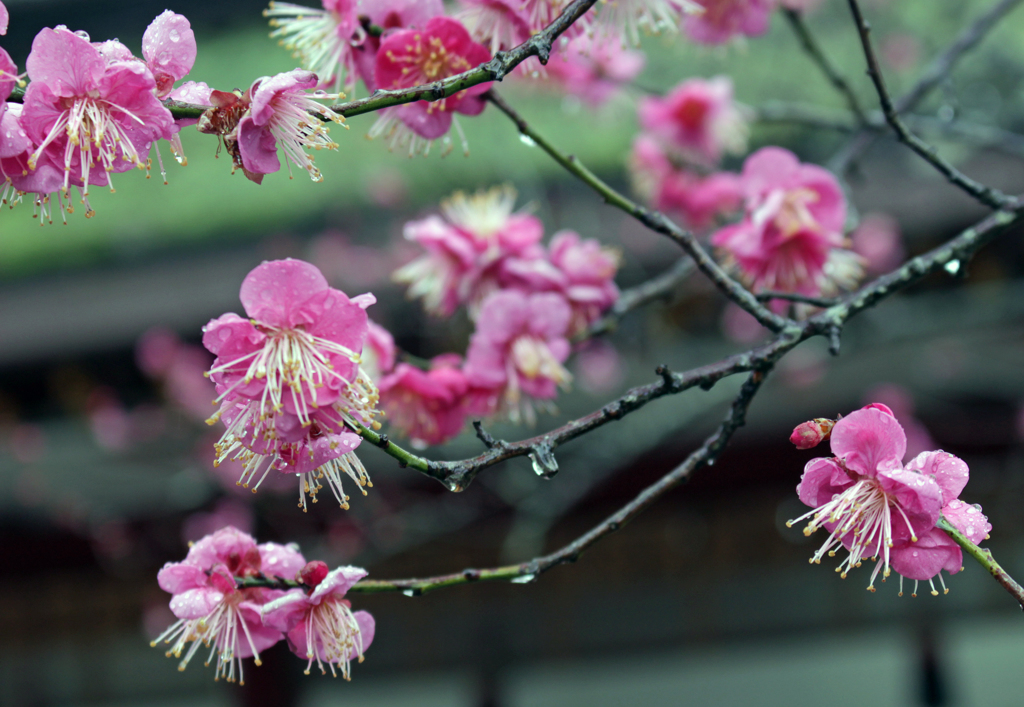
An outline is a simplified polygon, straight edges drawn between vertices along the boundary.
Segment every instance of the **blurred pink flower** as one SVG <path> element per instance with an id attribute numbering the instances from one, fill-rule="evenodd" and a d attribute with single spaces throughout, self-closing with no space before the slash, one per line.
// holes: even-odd
<path id="1" fill-rule="evenodd" d="M 498 407 L 493 411 L 518 423 L 522 418 L 531 425 L 535 420 L 535 404 L 543 404 L 556 398 L 558 388 L 567 388 L 571 381 L 571 375 L 562 365 L 569 355 L 570 347 L 566 337 L 572 314 L 570 305 L 561 295 L 554 293 L 525 294 L 514 290 L 502 290 L 484 300 L 477 322 L 477 329 L 471 339 L 464 368 L 470 386 L 490 392 Z"/>
<path id="2" fill-rule="evenodd" d="M 210 511 L 203 511 L 194 513 L 186 517 L 182 523 L 181 538 L 186 544 L 197 541 L 205 536 L 210 535 L 219 529 L 229 526 L 233 527 L 244 533 L 253 533 L 255 524 L 255 516 L 250 506 L 235 499 L 222 497 Z"/>
<path id="3" fill-rule="evenodd" d="M 899 223 L 889 215 L 878 213 L 865 214 L 858 226 L 850 235 L 853 250 L 864 259 L 868 272 L 875 274 L 887 273 L 901 264 L 906 254 L 903 246 Z"/>
<path id="4" fill-rule="evenodd" d="M 431 368 L 426 371 L 406 363 L 399 363 L 391 373 L 380 380 L 381 405 L 393 427 L 410 439 L 413 446 L 419 448 L 441 444 L 457 436 L 464 426 L 466 415 L 464 399 L 469 387 L 464 374 L 459 368 L 461 361 L 460 356 L 448 354 L 437 357 L 431 362 Z"/>
<path id="5" fill-rule="evenodd" d="M 593 394 L 603 394 L 618 389 L 625 378 L 627 368 L 622 356 L 613 344 L 601 339 L 592 339 L 584 344 L 574 355 L 574 377 L 579 383 L 581 388 Z"/>
<path id="6" fill-rule="evenodd" d="M 270 542 L 257 546 L 251 536 L 229 525 L 191 544 L 186 560 L 165 564 L 158 574 L 158 583 L 163 590 L 172 594 L 170 608 L 178 620 L 150 644 L 155 647 L 161 641 L 172 645 L 166 656 L 179 658 L 186 651 L 178 669 L 183 671 L 201 645 L 212 646 L 217 656 L 215 677 L 243 683 L 242 659 L 252 656 L 260 666 L 259 651 L 268 649 L 284 637 L 283 632 L 266 626 L 261 622 L 260 611 L 264 604 L 284 594 L 281 590 L 239 587 L 235 578 L 259 576 L 293 578 L 306 562 L 298 550 Z"/>
<path id="7" fill-rule="evenodd" d="M 718 230 L 711 240 L 754 291 L 782 291 L 814 296 L 852 287 L 862 273 L 859 256 L 844 248 L 843 231 L 846 213 L 845 198 L 835 178 L 827 171 L 815 165 L 801 164 L 794 154 L 782 148 L 766 147 L 747 158 L 742 176 L 745 199 L 745 215 L 742 222 Z"/>
<path id="8" fill-rule="evenodd" d="M 382 376 L 391 372 L 395 367 L 397 352 L 393 336 L 389 331 L 371 320 L 368 324 L 368 335 L 362 358 L 362 366 L 372 380 L 380 381 Z"/>
<path id="9" fill-rule="evenodd" d="M 600 3 L 596 19 L 594 32 L 597 36 L 621 43 L 628 41 L 635 45 L 640 43 L 641 33 L 652 33 L 657 34 L 663 31 L 676 32 L 682 18 L 689 14 L 700 14 L 703 9 L 699 0 L 616 0 Z"/>
<path id="10" fill-rule="evenodd" d="M 379 89 L 394 90 L 437 81 L 466 71 L 487 61 L 491 56 L 487 49 L 473 40 L 461 22 L 447 17 L 434 17 L 421 29 L 395 31 L 384 38 L 376 58 L 375 77 Z M 385 136 L 392 145 L 408 144 L 410 153 L 427 152 L 432 141 L 446 135 L 452 126 L 454 114 L 477 115 L 483 111 L 485 103 L 481 96 L 490 87 L 490 83 L 483 83 L 460 91 L 449 97 L 433 102 L 419 101 L 383 110 L 380 117 L 370 130 L 370 137 Z"/>
<path id="11" fill-rule="evenodd" d="M 749 129 L 747 119 L 734 100 L 732 81 L 728 77 L 720 76 L 707 80 L 697 78 L 685 80 L 662 98 L 653 96 L 642 98 L 638 108 L 638 115 L 642 128 L 682 154 L 685 158 L 707 166 L 717 165 L 724 153 L 737 154 L 745 151 Z"/>
<path id="12" fill-rule="evenodd" d="M 9 21 L 9 15 L 8 11 L 2 2 L 0 2 L 0 35 L 6 35 L 8 27 Z"/>
<path id="13" fill-rule="evenodd" d="M 446 14 L 442 0 L 373 0 L 369 3 L 359 0 L 360 4 L 358 12 L 361 17 L 365 17 L 373 24 L 384 29 L 384 36 L 402 29 L 423 28 L 430 19 Z M 363 40 L 355 44 L 354 55 L 356 71 L 371 92 L 378 88 L 375 77 L 376 58 L 383 38 L 367 34 Z"/>
<path id="14" fill-rule="evenodd" d="M 601 40 L 586 34 L 581 34 L 571 40 L 565 48 L 553 55 L 546 66 L 548 76 L 565 92 L 577 96 L 590 105 L 595 107 L 604 104 L 640 73 L 645 63 L 645 55 L 641 52 L 624 49 L 621 41 L 615 38 Z"/>
<path id="15" fill-rule="evenodd" d="M 694 0 L 704 8 L 704 12 L 689 15 L 684 22 L 684 28 L 691 39 L 701 44 L 722 44 L 737 36 L 757 37 L 765 34 L 769 28 L 770 15 L 775 6 L 775 0 Z"/>
<path id="16" fill-rule="evenodd" d="M 527 3 L 522 0 L 460 0 L 461 9 L 456 16 L 467 28 L 473 38 L 488 48 L 492 55 L 499 51 L 506 51 L 528 39 L 532 32 L 528 16 L 524 9 Z"/>
<path id="17" fill-rule="evenodd" d="M 458 191 L 440 205 L 444 218 L 433 215 L 421 220 L 407 223 L 404 230 L 406 240 L 417 242 L 427 250 L 426 254 L 397 270 L 392 276 L 395 281 L 409 286 L 408 297 L 423 299 L 425 309 L 432 314 L 447 317 L 452 315 L 459 306 L 466 305 L 472 318 L 485 297 L 499 288 L 503 267 L 509 258 L 538 259 L 543 257 L 543 251 L 538 245 L 543 235 L 543 224 L 533 215 L 511 213 L 517 196 L 515 190 L 506 185 L 470 196 Z"/>
<path id="18" fill-rule="evenodd" d="M 344 598 L 347 591 L 367 574 L 365 570 L 350 566 L 340 567 L 328 573 L 326 563 L 315 560 L 302 569 L 301 578 L 312 590 L 295 589 L 262 606 L 262 617 L 265 625 L 278 629 L 287 635 L 289 647 L 295 655 L 308 660 L 305 674 L 309 675 L 314 660 L 322 673 L 326 674 L 323 662 L 327 663 L 334 677 L 339 673 L 346 679 L 350 679 L 350 662 L 355 659 L 362 663 L 364 651 L 371 645 L 375 631 L 374 618 L 366 611 L 351 612 L 351 603 Z"/>

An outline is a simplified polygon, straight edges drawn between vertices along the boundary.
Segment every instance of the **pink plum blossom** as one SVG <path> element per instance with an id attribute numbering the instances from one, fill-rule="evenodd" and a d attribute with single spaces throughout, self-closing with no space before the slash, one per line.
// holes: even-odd
<path id="1" fill-rule="evenodd" d="M 8 11 L 2 2 L 0 2 L 0 35 L 6 35 L 8 27 L 9 21 L 9 15 Z"/>
<path id="2" fill-rule="evenodd" d="M 506 51 L 521 43 L 530 37 L 533 30 L 530 25 L 529 15 L 525 10 L 526 3 L 521 0 L 460 0 L 460 4 L 463 8 L 456 16 L 467 28 L 473 38 L 488 48 L 491 54 L 501 51 Z"/>
<path id="3" fill-rule="evenodd" d="M 703 12 L 689 15 L 684 22 L 685 31 L 691 39 L 702 44 L 722 44 L 737 36 L 757 37 L 765 34 L 769 28 L 770 15 L 775 6 L 775 0 L 694 0 L 703 8 Z"/>
<path id="4" fill-rule="evenodd" d="M 371 294 L 349 299 L 343 292 L 330 288 L 320 271 L 301 260 L 264 261 L 243 280 L 240 297 L 249 319 L 228 313 L 206 324 L 202 343 L 217 357 L 209 373 L 217 387 L 221 409 L 210 421 L 223 417 L 227 429 L 217 446 L 218 462 L 230 457 L 246 463 L 240 483 L 248 484 L 259 472 L 263 479 L 271 469 L 298 475 L 300 482 L 300 504 L 304 509 L 306 492 L 315 497 L 319 478 L 326 477 L 342 507 L 347 507 L 347 498 L 341 490 L 340 473 L 348 474 L 362 487 L 369 484 L 366 473 L 354 452 L 361 438 L 352 431 L 360 425 L 380 426 L 374 420 L 379 393 L 358 363 L 368 330 L 365 308 L 375 300 Z"/>
<path id="5" fill-rule="evenodd" d="M 477 328 L 471 339 L 464 368 L 467 380 L 472 387 L 492 392 L 496 412 L 516 422 L 524 419 L 531 424 L 535 421 L 534 405 L 539 402 L 543 408 L 556 397 L 558 388 L 567 388 L 571 381 L 571 374 L 562 366 L 570 351 L 567 335 L 572 315 L 571 305 L 560 294 L 550 292 L 529 294 L 514 290 L 503 290 L 493 294 L 483 302 L 477 322 Z"/>
<path id="6" fill-rule="evenodd" d="M 736 212 L 742 204 L 743 198 L 742 182 L 739 176 L 728 172 L 716 172 L 706 175 L 675 163 L 679 161 L 671 159 L 662 144 L 650 135 L 642 134 L 635 139 L 630 160 L 630 171 L 635 189 L 642 197 L 657 209 L 679 216 L 688 227 L 694 229 L 704 229 L 714 224 L 717 219 Z"/>
<path id="7" fill-rule="evenodd" d="M 465 375 L 459 368 L 461 357 L 449 353 L 432 359 L 430 369 L 426 371 L 406 363 L 398 363 L 393 372 L 380 380 L 381 405 L 392 425 L 409 439 L 415 447 L 423 448 L 427 446 L 441 444 L 457 436 L 461 431 L 465 422 L 464 398 L 469 388 Z"/>
<path id="8" fill-rule="evenodd" d="M 270 77 L 263 77 L 255 81 L 249 91 L 251 98 L 249 110 L 238 124 L 237 141 L 242 164 L 249 174 L 262 175 L 275 172 L 281 169 L 278 150 L 284 155 L 286 161 L 307 171 L 311 179 L 316 182 L 322 181 L 322 176 L 313 159 L 303 148 L 322 149 L 337 149 L 338 145 L 329 138 L 329 129 L 322 124 L 327 121 L 344 125 L 344 118 L 309 97 L 306 90 L 315 88 L 318 83 L 317 75 L 311 72 L 297 69 Z M 324 94 L 315 97 L 329 99 L 338 97 Z M 319 116 L 322 120 L 311 117 L 311 113 Z"/>
<path id="9" fill-rule="evenodd" d="M 398 30 L 424 27 L 429 20 L 445 14 L 445 10 L 442 0 L 359 0 L 360 4 L 358 10 L 360 16 L 365 17 L 373 24 L 383 29 L 383 34 L 387 35 Z M 354 56 L 356 71 L 370 90 L 376 90 L 377 86 L 375 75 L 376 59 L 383 38 L 367 34 L 365 38 L 355 47 Z"/>
<path id="10" fill-rule="evenodd" d="M 143 159 L 155 139 L 172 137 L 173 118 L 155 95 L 156 83 L 148 68 L 136 60 L 108 62 L 90 42 L 63 27 L 41 30 L 34 40 L 27 62 L 27 69 L 31 81 L 26 92 L 21 123 L 37 147 L 27 161 L 33 171 L 48 159 L 64 169 L 62 191 L 66 196 L 70 185 L 82 187 L 84 204 L 89 185 L 108 185 L 112 172 L 122 172 L 135 167 L 146 169 Z"/>
<path id="11" fill-rule="evenodd" d="M 405 88 L 440 80 L 466 71 L 487 61 L 491 56 L 486 48 L 473 40 L 464 26 L 457 20 L 446 17 L 435 17 L 427 22 L 422 29 L 397 30 L 384 38 L 376 57 L 375 78 L 379 89 L 392 90 Z M 384 110 L 370 132 L 371 137 L 386 136 L 392 146 L 408 143 L 410 154 L 429 151 L 430 142 L 447 134 L 452 126 L 454 113 L 476 115 L 483 111 L 485 103 L 481 95 L 489 89 L 490 83 L 483 83 L 460 91 L 449 97 L 432 102 L 418 101 Z"/>
<path id="12" fill-rule="evenodd" d="M 451 316 L 460 305 L 468 306 L 473 317 L 484 298 L 501 286 L 502 270 L 511 258 L 534 259 L 544 256 L 539 244 L 543 234 L 543 224 L 533 215 L 512 213 L 517 192 L 506 185 L 470 196 L 458 191 L 441 204 L 442 218 L 435 215 L 422 220 L 407 223 L 404 230 L 405 238 L 423 245 L 427 253 L 396 271 L 393 276 L 394 281 L 410 286 L 407 293 L 410 298 L 422 298 L 426 311 L 439 316 Z"/>
<path id="13" fill-rule="evenodd" d="M 747 118 L 734 100 L 732 82 L 728 77 L 720 76 L 707 80 L 696 78 L 686 80 L 673 89 L 664 97 L 646 97 L 639 103 L 638 114 L 642 128 L 682 154 L 685 159 L 709 166 L 717 165 L 724 153 L 739 154 L 745 150 L 749 128 Z"/>
<path id="14" fill-rule="evenodd" d="M 322 9 L 285 2 L 272 1 L 263 14 L 270 18 L 270 25 L 274 28 L 270 36 L 279 39 L 279 43 L 291 52 L 303 68 L 319 77 L 326 84 L 333 84 L 339 89 L 343 83 L 354 84 L 354 49 L 365 37 L 365 32 L 359 22 L 357 8 L 359 0 L 322 0 Z"/>
<path id="15" fill-rule="evenodd" d="M 564 230 L 554 235 L 548 247 L 546 257 L 510 258 L 503 267 L 502 285 L 530 292 L 554 291 L 562 295 L 573 309 L 569 333 L 573 336 L 581 334 L 618 300 L 619 291 L 614 281 L 621 257 L 618 251 L 602 245 L 594 239 L 582 239 L 574 231 Z"/>
<path id="16" fill-rule="evenodd" d="M 663 31 L 676 32 L 684 15 L 703 13 L 703 4 L 697 0 L 614 0 L 601 3 L 595 24 L 597 35 L 622 41 L 620 37 L 626 38 L 634 45 L 639 44 L 641 32 L 657 34 Z"/>
<path id="17" fill-rule="evenodd" d="M 569 42 L 567 46 L 551 58 L 547 65 L 547 74 L 561 89 L 580 98 L 591 106 L 601 106 L 639 75 L 645 63 L 645 57 L 642 52 L 626 50 L 617 39 L 598 39 L 585 34 L 580 34 Z"/>
<path id="18" fill-rule="evenodd" d="M 970 513 L 958 498 L 968 479 L 967 466 L 959 459 L 942 451 L 922 453 L 904 467 L 902 461 L 906 448 L 905 432 L 887 406 L 874 403 L 834 422 L 829 439 L 834 457 L 819 457 L 808 462 L 797 490 L 800 500 L 814 509 L 791 523 L 811 519 L 803 532 L 809 536 L 822 525 L 830 534 L 824 544 L 811 559 L 816 563 L 842 546 L 850 553 L 837 570 L 844 578 L 849 570 L 869 558 L 876 561 L 867 589 L 874 591 L 874 583 L 880 572 L 884 581 L 893 569 L 905 578 L 930 582 L 944 569 L 952 575 L 961 569 L 960 548 L 936 526 L 941 513 L 961 530 L 968 527 L 973 540 L 985 537 L 991 527 L 977 509 Z"/>
<path id="19" fill-rule="evenodd" d="M 782 148 L 766 147 L 751 155 L 745 162 L 742 176 L 745 201 L 745 216 L 741 222 L 718 230 L 711 241 L 740 273 L 743 279 L 755 290 L 791 292 L 810 296 L 835 293 L 838 288 L 851 288 L 862 272 L 859 256 L 844 248 L 843 230 L 846 214 L 845 198 L 836 180 L 829 172 L 815 165 L 801 164 L 795 155 Z"/>
<path id="20" fill-rule="evenodd" d="M 295 589 L 262 606 L 263 623 L 286 634 L 289 647 L 295 655 L 308 660 L 305 672 L 308 676 L 314 661 L 324 675 L 327 671 L 322 663 L 326 663 L 334 677 L 340 673 L 346 680 L 350 679 L 350 662 L 355 659 L 362 663 L 364 651 L 371 645 L 375 631 L 374 618 L 366 611 L 352 612 L 350 602 L 344 598 L 347 591 L 367 574 L 365 570 L 350 566 L 341 567 L 329 572 L 323 562 L 313 561 L 301 570 L 300 577 L 311 590 Z"/>
<path id="21" fill-rule="evenodd" d="M 251 536 L 230 526 L 221 529 L 193 544 L 183 562 L 165 564 L 158 574 L 160 587 L 173 595 L 169 606 L 178 620 L 150 644 L 155 647 L 161 641 L 172 645 L 167 655 L 182 659 L 178 669 L 184 670 L 202 644 L 211 648 L 208 663 L 217 655 L 216 677 L 243 683 L 242 659 L 252 656 L 260 666 L 259 652 L 272 646 L 284 637 L 283 632 L 263 625 L 260 616 L 261 606 L 282 595 L 283 591 L 240 587 L 237 578 L 265 576 L 291 578 L 306 564 L 301 554 L 291 547 L 268 543 L 257 545 Z"/>

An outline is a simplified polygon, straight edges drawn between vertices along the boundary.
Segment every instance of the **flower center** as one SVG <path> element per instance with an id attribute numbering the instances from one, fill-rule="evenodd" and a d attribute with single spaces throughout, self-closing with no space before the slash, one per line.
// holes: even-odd
<path id="1" fill-rule="evenodd" d="M 572 376 L 561 364 L 552 353 L 546 342 L 533 336 L 520 336 L 512 344 L 512 358 L 518 372 L 528 379 L 534 379 L 541 377 L 549 379 L 561 386 L 571 381 Z"/>
<path id="2" fill-rule="evenodd" d="M 363 643 L 360 629 L 347 601 L 329 595 L 318 605 L 312 607 L 306 623 L 306 635 L 308 664 L 305 672 L 308 676 L 314 659 L 323 674 L 327 674 L 322 662 L 327 662 L 333 676 L 337 676 L 336 665 L 345 679 L 350 680 L 350 660 L 353 655 L 357 656 L 360 663 L 363 659 Z"/>

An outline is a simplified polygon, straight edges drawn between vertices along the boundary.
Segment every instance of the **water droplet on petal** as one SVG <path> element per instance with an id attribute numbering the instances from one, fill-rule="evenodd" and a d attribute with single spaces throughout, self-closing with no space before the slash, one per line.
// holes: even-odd
<path id="1" fill-rule="evenodd" d="M 180 34 L 177 29 L 172 28 L 168 34 L 168 39 L 173 42 L 176 42 L 180 41 Z"/>

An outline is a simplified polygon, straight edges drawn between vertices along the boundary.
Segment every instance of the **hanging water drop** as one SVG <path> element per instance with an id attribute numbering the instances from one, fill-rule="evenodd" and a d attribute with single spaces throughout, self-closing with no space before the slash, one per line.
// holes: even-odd
<path id="1" fill-rule="evenodd" d="M 534 472 L 543 478 L 548 479 L 554 476 L 558 470 L 558 463 L 550 446 L 545 445 L 535 447 L 529 454 Z"/>
<path id="2" fill-rule="evenodd" d="M 409 597 L 413 597 L 417 595 L 416 591 L 412 589 L 406 589 L 402 591 L 402 595 Z"/>
<path id="3" fill-rule="evenodd" d="M 523 584 L 530 583 L 536 581 L 537 575 L 532 573 L 514 577 L 510 582 L 518 584 Z"/>
<path id="4" fill-rule="evenodd" d="M 520 134 L 520 142 L 529 147 L 535 147 L 536 143 L 531 137 L 525 134 Z"/>
<path id="5" fill-rule="evenodd" d="M 961 267 L 961 263 L 959 260 L 955 259 L 951 260 L 944 265 L 944 269 L 951 275 L 957 275 Z"/>

